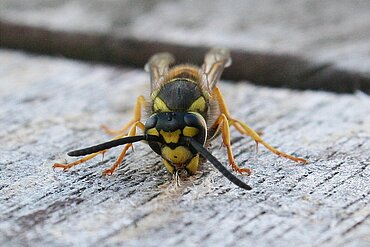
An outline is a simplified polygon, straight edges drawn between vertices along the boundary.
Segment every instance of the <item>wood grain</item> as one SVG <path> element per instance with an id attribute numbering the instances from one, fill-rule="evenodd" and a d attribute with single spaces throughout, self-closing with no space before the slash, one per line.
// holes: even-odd
<path id="1" fill-rule="evenodd" d="M 369 246 L 370 212 L 370 131 L 370 98 L 365 94 L 339 95 L 329 93 L 257 87 L 245 81 L 238 83 L 220 82 L 232 114 L 264 133 L 262 138 L 280 149 L 309 159 L 311 164 L 303 166 L 278 157 L 262 148 L 256 155 L 254 142 L 232 131 L 232 141 L 237 163 L 253 168 L 251 177 L 240 177 L 253 186 L 253 191 L 246 192 L 237 188 L 206 163 L 198 174 L 182 181 L 177 187 L 165 170 L 158 157 L 143 143 L 135 144 L 134 152 L 130 152 L 117 172 L 110 177 L 103 177 L 100 172 L 113 163 L 120 147 L 105 155 L 65 172 L 51 169 L 53 162 L 68 159 L 64 154 L 69 150 L 94 144 L 109 139 L 98 127 L 102 122 L 118 128 L 131 118 L 135 99 L 139 94 L 148 94 L 148 75 L 141 70 L 118 68 L 52 57 L 31 55 L 2 49 L 0 53 L 0 153 L 0 246 L 180 246 Z M 226 150 L 218 147 L 217 141 L 210 151 L 227 165 Z"/>

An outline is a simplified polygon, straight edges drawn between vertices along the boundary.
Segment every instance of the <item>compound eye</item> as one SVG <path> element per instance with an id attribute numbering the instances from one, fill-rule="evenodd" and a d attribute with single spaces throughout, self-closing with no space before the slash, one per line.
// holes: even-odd
<path id="1" fill-rule="evenodd" d="M 154 114 L 148 118 L 145 124 L 145 133 L 149 135 L 159 136 L 159 133 L 156 128 L 158 120 L 158 115 L 156 114 Z M 161 153 L 160 144 L 156 142 L 148 142 L 149 145 L 152 149 L 154 151 L 158 154 L 161 155 Z"/>
<path id="2" fill-rule="evenodd" d="M 199 143 L 203 145 L 205 143 L 207 135 L 207 128 L 206 123 L 203 117 L 198 113 L 192 112 L 184 115 L 184 121 L 186 125 L 186 126 L 183 131 L 184 136 L 192 137 L 198 141 Z"/>
<path id="3" fill-rule="evenodd" d="M 199 128 L 205 128 L 205 121 L 203 117 L 198 113 L 188 113 L 184 115 L 184 120 L 187 126 L 189 126 Z"/>
<path id="4" fill-rule="evenodd" d="M 158 118 L 157 114 L 154 114 L 148 118 L 145 124 L 145 128 L 146 130 L 150 129 L 155 128 L 157 124 Z"/>

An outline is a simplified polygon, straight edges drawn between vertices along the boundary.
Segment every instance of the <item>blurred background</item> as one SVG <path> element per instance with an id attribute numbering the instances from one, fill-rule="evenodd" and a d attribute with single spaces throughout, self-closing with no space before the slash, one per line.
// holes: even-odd
<path id="1" fill-rule="evenodd" d="M 201 64 L 203 53 L 208 47 L 217 46 L 227 47 L 233 51 L 234 66 L 225 72 L 225 78 L 234 80 L 247 79 L 256 83 L 274 86 L 320 89 L 342 92 L 352 92 L 358 89 L 370 93 L 370 1 L 325 0 L 299 1 L 295 0 L 275 1 L 238 0 L 228 1 L 214 0 L 192 1 L 180 0 L 176 1 L 156 0 L 151 1 L 105 0 L 48 0 L 0 0 L 1 6 L 0 20 L 1 24 L 1 46 L 82 59 L 141 67 L 153 53 L 164 50 L 174 52 L 179 61 L 196 61 Z"/>

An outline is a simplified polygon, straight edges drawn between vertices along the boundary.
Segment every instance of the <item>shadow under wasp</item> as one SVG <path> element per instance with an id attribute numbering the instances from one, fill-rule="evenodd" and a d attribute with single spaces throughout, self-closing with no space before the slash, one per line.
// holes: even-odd
<path id="1" fill-rule="evenodd" d="M 205 55 L 204 62 L 201 67 L 188 64 L 184 64 L 171 67 L 175 60 L 170 53 L 159 53 L 152 56 L 144 68 L 150 73 L 151 89 L 150 100 L 148 101 L 142 96 L 137 97 L 133 119 L 118 130 L 113 130 L 105 126 L 102 126 L 107 133 L 116 135 L 113 140 L 93 146 L 69 152 L 68 156 L 86 156 L 69 164 L 54 164 L 53 168 L 61 168 L 65 170 L 89 160 L 113 147 L 125 145 L 122 152 L 112 167 L 104 171 L 103 175 L 110 175 L 119 167 L 132 143 L 140 141 L 146 141 L 153 151 L 160 155 L 167 170 L 171 173 L 184 169 L 190 174 L 195 174 L 201 161 L 200 156 L 206 159 L 230 181 L 243 189 L 250 190 L 250 186 L 243 182 L 225 168 L 206 148 L 215 138 L 221 134 L 223 143 L 227 150 L 228 160 L 231 167 L 237 173 L 250 175 L 252 171 L 248 168 L 241 168 L 235 162 L 230 142 L 230 126 L 235 127 L 241 134 L 250 136 L 257 144 L 261 144 L 273 153 L 297 162 L 305 163 L 309 161 L 282 152 L 273 147 L 263 140 L 260 135 L 245 123 L 232 117 L 230 113 L 220 90 L 217 85 L 223 70 L 231 64 L 230 54 L 226 49 L 214 48 Z M 149 116 L 145 123 L 142 122 L 142 112 L 145 108 Z M 137 136 L 137 129 L 141 130 L 143 134 Z"/>

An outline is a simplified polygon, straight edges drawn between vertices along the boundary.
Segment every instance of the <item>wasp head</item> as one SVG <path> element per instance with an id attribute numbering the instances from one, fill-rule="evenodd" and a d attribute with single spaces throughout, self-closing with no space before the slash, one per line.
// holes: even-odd
<path id="1" fill-rule="evenodd" d="M 163 159 L 169 162 L 176 167 L 186 165 L 198 152 L 188 143 L 187 138 L 190 137 L 202 145 L 204 145 L 206 141 L 207 133 L 206 123 L 203 117 L 199 113 L 193 112 L 160 112 L 152 115 L 145 123 L 145 134 L 157 136 L 161 139 L 161 142 L 148 142 L 149 146 L 157 153 L 163 157 Z"/>

